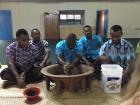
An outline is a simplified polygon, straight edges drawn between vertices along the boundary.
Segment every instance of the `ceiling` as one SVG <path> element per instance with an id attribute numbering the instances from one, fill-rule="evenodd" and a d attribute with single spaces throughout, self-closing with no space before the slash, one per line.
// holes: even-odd
<path id="1" fill-rule="evenodd" d="M 135 2 L 140 1 L 140 0 L 0 0 L 0 2 Z"/>

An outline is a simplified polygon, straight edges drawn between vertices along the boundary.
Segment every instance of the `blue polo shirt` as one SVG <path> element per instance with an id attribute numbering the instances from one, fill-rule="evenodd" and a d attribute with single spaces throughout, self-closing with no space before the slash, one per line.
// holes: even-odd
<path id="1" fill-rule="evenodd" d="M 102 55 L 106 55 L 108 58 L 110 60 L 120 65 L 121 67 L 126 68 L 128 64 L 129 59 L 130 60 L 134 60 L 135 58 L 134 49 L 132 44 L 124 39 L 121 39 L 121 42 L 118 44 L 117 45 L 113 44 L 111 39 L 107 41 L 107 43 L 106 41 L 102 47 L 101 46 L 100 53 L 98 54 Z"/>
<path id="2" fill-rule="evenodd" d="M 64 61 L 68 61 L 71 62 L 76 58 L 77 54 L 82 54 L 83 48 L 81 44 L 77 42 L 79 41 L 76 41 L 76 44 L 74 48 L 73 49 L 69 49 L 67 46 L 67 41 L 65 40 L 61 40 L 63 41 L 58 42 L 56 46 L 56 54 L 58 57 L 61 53 L 63 55 L 64 59 Z"/>
<path id="3" fill-rule="evenodd" d="M 99 54 L 99 51 L 101 46 L 103 43 L 103 42 L 100 36 L 93 34 L 92 37 L 91 41 L 90 39 L 89 41 L 84 34 L 79 40 L 80 44 L 81 42 L 83 46 L 83 55 L 87 58 L 92 58 L 94 61 Z"/>

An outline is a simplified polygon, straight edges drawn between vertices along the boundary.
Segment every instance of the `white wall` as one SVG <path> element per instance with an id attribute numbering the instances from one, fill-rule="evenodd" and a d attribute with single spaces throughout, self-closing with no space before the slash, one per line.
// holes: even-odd
<path id="1" fill-rule="evenodd" d="M 29 3 L 17 2 L 12 3 L 8 2 L 4 2 L 0 3 L 0 9 L 3 10 L 10 10 L 12 11 L 13 33 L 15 38 L 15 33 L 17 29 L 21 28 L 25 28 L 30 32 L 31 29 L 37 27 L 35 28 L 39 28 L 43 36 L 44 34 L 44 22 L 43 13 L 46 12 L 53 12 L 58 13 L 59 10 L 74 10 L 78 9 L 85 10 L 85 24 L 88 24 L 94 26 L 96 25 L 96 10 L 101 9 L 109 9 L 109 29 L 112 25 L 117 24 L 119 24 L 123 26 L 124 33 L 124 37 L 133 38 L 140 38 L 140 2 L 121 2 L 96 2 L 70 2 L 50 3 L 35 3 L 27 2 Z"/>

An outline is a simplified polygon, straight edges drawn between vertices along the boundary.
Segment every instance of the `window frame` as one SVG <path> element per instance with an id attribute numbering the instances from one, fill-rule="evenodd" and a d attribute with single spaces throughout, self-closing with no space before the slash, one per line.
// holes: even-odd
<path id="1" fill-rule="evenodd" d="M 85 21 L 85 10 L 60 10 L 59 13 L 59 24 L 62 25 L 84 25 Z M 75 15 L 80 15 L 81 17 L 81 19 L 75 19 Z M 61 19 L 60 16 L 62 15 L 66 15 L 66 19 Z M 73 19 L 69 19 L 68 16 L 69 15 L 73 15 Z"/>

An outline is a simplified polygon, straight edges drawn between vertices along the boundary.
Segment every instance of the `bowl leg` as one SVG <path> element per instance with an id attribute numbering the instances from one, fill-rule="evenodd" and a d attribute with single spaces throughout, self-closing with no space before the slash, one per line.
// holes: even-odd
<path id="1" fill-rule="evenodd" d="M 56 94 L 61 94 L 62 90 L 61 92 L 62 89 L 60 88 L 62 88 L 61 83 L 61 81 L 57 81 L 55 82 L 56 84 Z"/>
<path id="2" fill-rule="evenodd" d="M 50 78 L 46 76 L 45 78 L 47 90 L 50 91 Z"/>
<path id="3" fill-rule="evenodd" d="M 86 78 L 82 78 L 81 83 L 81 92 L 84 93 L 86 92 L 86 86 L 87 88 L 86 83 Z"/>

